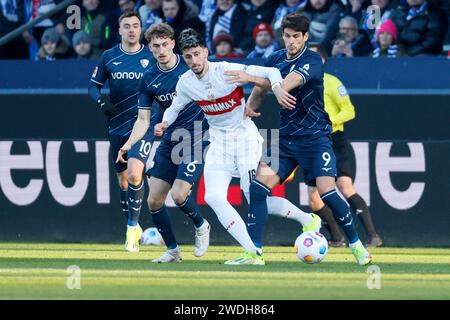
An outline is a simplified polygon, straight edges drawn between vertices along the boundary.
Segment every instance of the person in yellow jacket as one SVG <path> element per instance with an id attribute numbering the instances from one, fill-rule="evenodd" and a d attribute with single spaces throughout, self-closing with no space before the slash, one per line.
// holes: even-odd
<path id="1" fill-rule="evenodd" d="M 351 146 L 344 134 L 344 124 L 349 121 L 355 118 L 355 109 L 346 90 L 346 88 L 338 78 L 328 73 L 324 73 L 324 99 L 325 109 L 329 115 L 332 125 L 332 131 L 333 149 L 336 155 L 337 167 L 337 187 L 351 207 L 354 213 L 359 217 L 363 224 L 368 238 L 365 246 L 378 247 L 382 245 L 382 241 L 375 229 L 372 219 L 371 214 L 365 201 L 356 191 L 353 184 L 353 179 L 354 173 L 351 167 Z M 332 246 L 346 246 L 345 239 L 330 209 L 324 204 L 319 195 L 314 189 L 309 188 L 310 207 L 317 214 L 327 223 L 330 233 L 333 239 L 329 244 Z M 318 45 L 314 44 L 310 44 L 309 49 L 320 54 L 325 65 L 327 56 L 324 50 Z"/>

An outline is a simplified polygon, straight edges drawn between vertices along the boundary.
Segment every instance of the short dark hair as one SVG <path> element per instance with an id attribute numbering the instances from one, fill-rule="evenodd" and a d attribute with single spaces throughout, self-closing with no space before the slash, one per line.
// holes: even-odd
<path id="1" fill-rule="evenodd" d="M 283 32 L 285 28 L 288 28 L 298 32 L 301 32 L 304 36 L 307 31 L 308 33 L 309 25 L 309 19 L 305 16 L 299 13 L 295 12 L 294 12 L 285 16 L 282 20 L 281 27 L 281 29 Z"/>
<path id="2" fill-rule="evenodd" d="M 139 21 L 141 26 L 142 26 L 142 21 L 140 16 L 137 12 L 130 10 L 129 11 L 125 11 L 119 18 L 118 21 L 120 26 L 121 21 L 126 18 L 134 17 L 138 18 Z"/>
<path id="3" fill-rule="evenodd" d="M 182 51 L 186 49 L 197 47 L 199 46 L 204 48 L 205 44 L 202 37 L 198 32 L 191 28 L 190 28 L 183 30 L 180 34 L 178 38 L 178 45 L 180 50 Z"/>
<path id="4" fill-rule="evenodd" d="M 171 2 L 175 1 L 179 7 L 182 7 L 183 3 L 183 0 L 162 0 L 161 5 L 162 7 L 162 3 L 167 2 Z"/>
<path id="5" fill-rule="evenodd" d="M 308 46 L 310 48 L 314 48 L 318 51 L 316 52 L 321 56 L 325 63 L 326 63 L 327 59 L 328 59 L 328 55 L 326 51 L 320 44 L 316 43 L 309 43 Z"/>
<path id="6" fill-rule="evenodd" d="M 174 34 L 175 34 L 174 30 L 169 24 L 165 23 L 158 23 L 156 24 L 152 24 L 149 29 L 148 28 L 145 32 L 145 39 L 150 43 L 152 38 L 154 37 L 159 38 L 168 38 L 172 40 L 174 40 Z"/>

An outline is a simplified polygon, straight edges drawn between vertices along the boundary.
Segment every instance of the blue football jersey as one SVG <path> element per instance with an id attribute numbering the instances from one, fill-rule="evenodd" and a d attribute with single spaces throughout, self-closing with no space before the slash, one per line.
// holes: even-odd
<path id="1" fill-rule="evenodd" d="M 123 50 L 121 43 L 103 53 L 100 61 L 94 70 L 91 79 L 95 84 L 103 86 L 108 80 L 110 91 L 110 100 L 117 110 L 119 114 L 109 119 L 108 123 L 110 135 L 118 135 L 125 136 L 130 134 L 137 116 L 137 111 L 139 91 L 139 83 L 143 76 L 144 72 L 155 64 L 155 60 L 149 50 L 143 44 L 140 50 L 134 53 L 129 53 Z"/>
<path id="2" fill-rule="evenodd" d="M 171 105 L 173 98 L 176 93 L 176 86 L 179 79 L 189 68 L 181 57 L 177 54 L 177 62 L 174 67 L 168 70 L 161 69 L 157 63 L 144 73 L 143 78 L 140 84 L 139 101 L 139 109 L 152 109 L 152 105 L 155 101 L 161 108 L 161 114 Z M 203 114 L 202 110 L 195 102 L 191 102 L 180 112 L 175 122 L 166 130 L 163 138 L 167 140 L 171 141 L 171 135 L 174 130 L 181 128 L 188 130 L 192 133 L 194 130 L 194 121 L 202 121 L 203 132 L 207 129 L 207 124 Z"/>
<path id="3" fill-rule="evenodd" d="M 292 89 L 289 93 L 297 98 L 296 109 L 290 110 L 280 107 L 280 136 L 324 136 L 330 134 L 332 126 L 329 117 L 324 108 L 323 65 L 320 55 L 310 50 L 305 46 L 303 50 L 295 57 L 287 60 L 286 49 L 279 50 L 271 55 L 266 63 L 266 66 L 278 68 L 283 78 L 292 72 L 299 74 L 303 79 L 303 85 Z"/>

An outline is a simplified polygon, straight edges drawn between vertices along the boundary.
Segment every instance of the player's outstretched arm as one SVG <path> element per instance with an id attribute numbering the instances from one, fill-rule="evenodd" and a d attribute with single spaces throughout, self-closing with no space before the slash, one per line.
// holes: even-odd
<path id="1" fill-rule="evenodd" d="M 281 84 L 282 88 L 287 91 L 290 91 L 295 88 L 298 87 L 302 86 L 304 84 L 304 80 L 300 74 L 293 72 L 292 72 L 288 74 Z"/>
<path id="2" fill-rule="evenodd" d="M 278 103 L 282 106 L 289 109 L 295 109 L 296 98 L 288 93 L 288 90 L 284 90 L 281 86 L 283 79 L 278 69 L 271 67 L 265 67 L 253 65 L 247 66 L 240 64 L 230 64 L 227 66 L 229 70 L 223 73 L 228 77 L 226 82 L 244 84 L 250 82 L 266 90 L 272 90 L 277 99 Z M 231 68 L 235 68 L 235 70 L 230 70 Z"/>
<path id="3" fill-rule="evenodd" d="M 239 85 L 243 85 L 247 83 L 252 83 L 256 86 L 259 87 L 268 91 L 271 90 L 271 81 L 265 78 L 252 75 L 243 70 L 229 70 L 224 72 L 224 74 L 226 78 L 227 83 L 231 84 L 235 83 Z"/>
<path id="4" fill-rule="evenodd" d="M 130 137 L 120 149 L 117 156 L 116 163 L 119 162 L 126 163 L 127 161 L 123 157 L 131 148 L 134 144 L 144 136 L 150 126 L 151 110 L 139 109 L 137 118 L 134 124 Z"/>
<path id="5" fill-rule="evenodd" d="M 228 83 L 236 83 L 240 85 L 245 84 L 249 82 L 254 84 L 267 90 L 270 90 L 273 85 L 277 83 L 281 83 L 283 79 L 278 69 L 271 67 L 266 67 L 254 65 L 248 65 L 233 63 L 227 63 L 224 67 L 224 74 Z"/>

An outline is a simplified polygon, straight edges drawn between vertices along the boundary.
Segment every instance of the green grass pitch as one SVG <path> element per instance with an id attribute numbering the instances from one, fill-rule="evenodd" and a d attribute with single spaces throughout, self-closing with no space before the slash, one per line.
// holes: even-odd
<path id="1" fill-rule="evenodd" d="M 0 243 L 0 299 L 190 299 L 407 299 L 450 299 L 450 249 L 412 248 L 379 248 L 371 250 L 374 257 L 374 263 L 381 269 L 380 289 L 367 289 L 369 274 L 366 267 L 358 266 L 348 248 L 330 249 L 325 261 L 316 265 L 306 265 L 297 260 L 292 247 L 265 247 L 266 266 L 224 266 L 223 262 L 242 253 L 238 247 L 224 246 L 212 246 L 203 258 L 195 258 L 192 252 L 193 246 L 182 245 L 183 262 L 175 264 L 154 264 L 149 261 L 164 252 L 164 247 L 142 246 L 140 253 L 129 253 L 122 251 L 122 245 L 84 244 Z M 80 289 L 68 290 L 67 285 L 69 274 L 66 268 L 74 264 L 81 269 Z M 369 283 L 376 284 L 372 277 Z"/>

